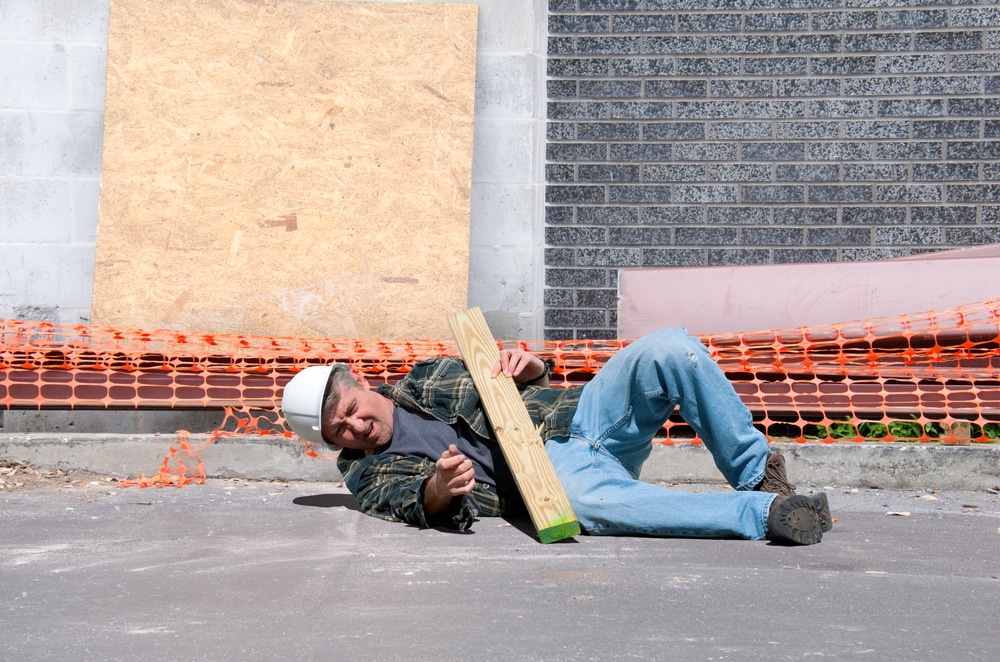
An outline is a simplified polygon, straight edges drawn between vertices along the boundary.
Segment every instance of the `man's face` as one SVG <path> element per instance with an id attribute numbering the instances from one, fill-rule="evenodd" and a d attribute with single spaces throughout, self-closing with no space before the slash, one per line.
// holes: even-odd
<path id="1" fill-rule="evenodd" d="M 362 450 L 369 454 L 376 449 L 389 443 L 393 432 L 393 416 L 394 402 L 372 390 L 368 382 L 356 371 L 350 370 L 357 383 L 357 387 L 340 387 L 340 398 L 335 411 L 325 413 L 323 419 L 323 435 L 328 441 L 343 448 Z"/>

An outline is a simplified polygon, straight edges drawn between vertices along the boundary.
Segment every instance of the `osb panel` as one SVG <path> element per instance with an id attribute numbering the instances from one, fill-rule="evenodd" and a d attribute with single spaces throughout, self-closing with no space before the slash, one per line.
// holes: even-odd
<path id="1" fill-rule="evenodd" d="M 111 0 L 102 186 L 92 315 L 94 324 L 257 335 L 449 339 L 446 312 L 466 308 L 477 5 L 223 0 Z"/>

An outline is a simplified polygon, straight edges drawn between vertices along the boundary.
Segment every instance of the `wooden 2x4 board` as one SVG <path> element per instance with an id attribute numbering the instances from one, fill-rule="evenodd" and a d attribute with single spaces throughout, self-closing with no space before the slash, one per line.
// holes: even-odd
<path id="1" fill-rule="evenodd" d="M 111 0 L 102 184 L 92 314 L 94 324 L 272 336 L 447 339 L 450 335 L 444 311 L 466 308 L 475 69 L 477 5 L 223 0 Z"/>

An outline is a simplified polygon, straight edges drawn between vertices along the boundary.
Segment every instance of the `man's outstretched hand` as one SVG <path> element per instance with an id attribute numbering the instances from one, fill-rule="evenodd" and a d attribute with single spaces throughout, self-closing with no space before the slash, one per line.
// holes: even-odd
<path id="1" fill-rule="evenodd" d="M 474 469 L 471 461 L 459 452 L 455 445 L 451 445 L 436 462 L 436 472 L 427 481 L 424 491 L 424 510 L 427 515 L 434 515 L 439 514 L 447 510 L 454 497 L 470 493 L 475 486 Z"/>
<path id="2" fill-rule="evenodd" d="M 536 356 L 519 348 L 514 350 L 506 349 L 500 350 L 500 360 L 493 370 L 490 378 L 495 378 L 501 373 L 511 377 L 515 383 L 522 383 L 533 380 L 543 375 L 547 369 L 544 362 Z M 547 378 L 538 384 L 548 387 Z"/>
<path id="3" fill-rule="evenodd" d="M 476 485 L 473 466 L 470 460 L 460 453 L 455 445 L 451 445 L 436 462 L 435 472 L 425 483 L 423 503 L 425 514 L 434 515 L 446 512 L 455 497 L 470 493 Z M 536 379 L 546 374 L 546 365 L 541 359 L 522 349 L 501 349 L 500 358 L 490 377 L 495 378 L 502 373 L 512 378 L 515 383 L 522 383 Z M 538 384 L 548 386 L 547 374 Z"/>

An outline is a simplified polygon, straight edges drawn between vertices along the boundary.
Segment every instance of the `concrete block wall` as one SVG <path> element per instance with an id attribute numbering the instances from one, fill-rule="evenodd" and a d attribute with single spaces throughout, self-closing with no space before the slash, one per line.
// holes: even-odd
<path id="1" fill-rule="evenodd" d="M 92 285 L 102 139 L 107 31 L 107 0 L 0 0 L 0 316 L 68 322 L 88 320 Z"/>
<path id="2" fill-rule="evenodd" d="M 109 0 L 0 0 L 0 317 L 76 323 L 89 321 L 99 200 Z M 544 177 L 546 21 L 546 0 L 478 0 L 479 10 L 470 247 L 469 306 L 481 306 L 497 338 L 541 338 Z M 99 431 L 110 429 L 139 432 L 176 430 L 173 418 L 147 413 L 137 419 L 125 414 L 52 413 L 0 412 L 0 428 L 20 432 L 52 430 Z"/>
<path id="3" fill-rule="evenodd" d="M 0 0 L 0 317 L 72 322 L 88 322 L 97 224 L 109 0 Z M 544 78 L 546 7 L 544 0 L 480 0 L 473 180 L 472 190 L 469 304 L 482 307 L 499 338 L 540 338 L 543 173 L 540 165 L 544 146 Z"/>
<path id="4" fill-rule="evenodd" d="M 616 337 L 617 269 L 624 267 L 692 266 L 871 260 L 1000 241 L 1000 4 L 967 0 L 550 0 L 546 172 L 544 336 L 551 340 Z"/>
<path id="5" fill-rule="evenodd" d="M 545 78 L 547 9 L 545 0 L 492 0 L 479 2 L 479 23 L 471 212 L 470 263 L 468 305 L 481 307 L 494 335 L 499 338 L 537 339 L 542 337 L 543 225 L 544 210 Z"/>

